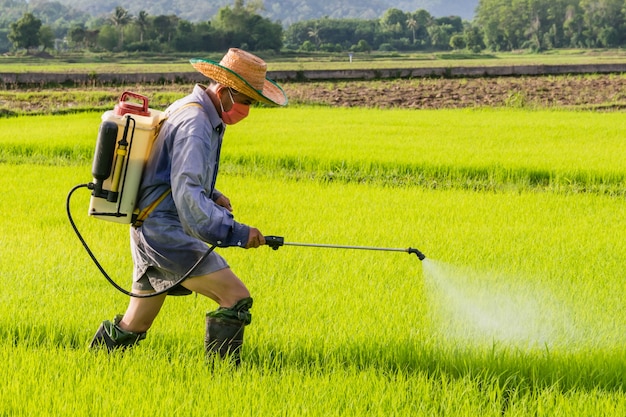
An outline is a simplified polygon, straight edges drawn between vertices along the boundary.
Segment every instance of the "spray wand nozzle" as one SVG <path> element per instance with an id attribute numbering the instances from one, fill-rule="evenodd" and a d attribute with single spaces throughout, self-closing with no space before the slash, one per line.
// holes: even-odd
<path id="1" fill-rule="evenodd" d="M 427 257 L 422 253 L 422 252 L 415 248 L 410 248 L 410 246 L 407 250 L 409 254 L 415 254 L 421 262 L 422 261 Z"/>
<path id="2" fill-rule="evenodd" d="M 329 244 L 300 243 L 290 242 L 285 242 L 284 237 L 278 236 L 265 236 L 266 245 L 270 246 L 273 250 L 277 250 L 279 247 L 287 245 L 292 246 L 315 247 L 328 248 L 351 249 L 369 250 L 384 251 L 405 252 L 416 255 L 421 262 L 426 258 L 422 252 L 414 248 L 388 248 L 382 247 L 360 246 L 335 245 Z"/>

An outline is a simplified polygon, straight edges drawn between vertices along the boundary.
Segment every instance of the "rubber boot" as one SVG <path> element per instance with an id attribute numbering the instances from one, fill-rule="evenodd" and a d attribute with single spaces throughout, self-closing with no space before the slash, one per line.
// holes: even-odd
<path id="1" fill-rule="evenodd" d="M 123 350 L 134 345 L 135 345 L 146 337 L 146 332 L 138 333 L 126 331 L 117 326 L 123 317 L 122 315 L 116 315 L 113 322 L 106 320 L 101 324 L 94 336 L 90 344 L 91 349 L 106 347 L 107 351 L 110 352 L 117 349 L 121 349 Z"/>
<path id="2" fill-rule="evenodd" d="M 211 359 L 219 355 L 219 358 L 232 361 L 238 367 L 241 362 L 241 350 L 244 338 L 244 327 L 251 322 L 251 315 L 248 310 L 252 305 L 252 298 L 247 298 L 240 301 L 230 308 L 224 308 L 222 307 L 215 311 L 207 313 L 206 318 L 205 350 L 207 358 Z"/>
<path id="3" fill-rule="evenodd" d="M 241 362 L 241 357 L 240 352 L 243 344 L 244 328 L 244 324 L 239 321 L 222 319 L 206 316 L 206 323 L 205 350 L 208 358 L 210 359 L 218 355 L 222 359 L 228 359 L 238 366 Z"/>

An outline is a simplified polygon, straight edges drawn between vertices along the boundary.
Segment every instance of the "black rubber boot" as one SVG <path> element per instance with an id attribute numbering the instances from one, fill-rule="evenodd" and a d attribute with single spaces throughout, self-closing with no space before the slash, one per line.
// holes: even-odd
<path id="1" fill-rule="evenodd" d="M 117 349 L 125 349 L 134 345 L 135 345 L 146 337 L 146 332 L 139 333 L 129 332 L 121 329 L 118 325 L 123 316 L 118 314 L 114 319 L 113 322 L 106 320 L 101 324 L 94 336 L 90 346 L 91 349 L 106 347 L 107 351 L 110 352 Z"/>
<path id="2" fill-rule="evenodd" d="M 251 321 L 251 315 L 248 310 L 252 305 L 252 298 L 244 298 L 230 308 L 224 308 L 222 307 L 215 311 L 207 313 L 206 318 L 205 351 L 208 358 L 211 359 L 218 355 L 222 359 L 231 360 L 235 365 L 239 366 L 241 362 L 241 350 L 244 338 L 244 329 Z"/>

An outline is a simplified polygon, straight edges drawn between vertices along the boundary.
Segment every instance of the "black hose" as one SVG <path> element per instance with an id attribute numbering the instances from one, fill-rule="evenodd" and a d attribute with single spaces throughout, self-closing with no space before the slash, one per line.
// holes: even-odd
<path id="1" fill-rule="evenodd" d="M 92 182 L 87 184 L 81 184 L 72 188 L 68 194 L 66 202 L 66 209 L 69 221 L 78 238 L 94 263 L 110 284 L 125 295 L 137 298 L 148 298 L 158 296 L 166 293 L 187 279 L 199 264 L 215 249 L 217 245 L 211 245 L 208 249 L 183 276 L 168 288 L 148 294 L 140 294 L 129 292 L 117 284 L 107 273 L 97 259 L 80 233 L 72 217 L 70 206 L 71 197 L 76 190 L 83 188 L 93 189 L 94 185 Z"/>

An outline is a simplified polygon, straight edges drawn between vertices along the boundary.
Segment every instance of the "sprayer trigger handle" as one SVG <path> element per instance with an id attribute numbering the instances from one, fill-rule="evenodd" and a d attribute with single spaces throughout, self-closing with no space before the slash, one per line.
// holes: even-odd
<path id="1" fill-rule="evenodd" d="M 270 246 L 273 250 L 277 250 L 279 247 L 284 245 L 284 238 L 279 236 L 263 236 L 265 237 L 266 245 Z"/>

